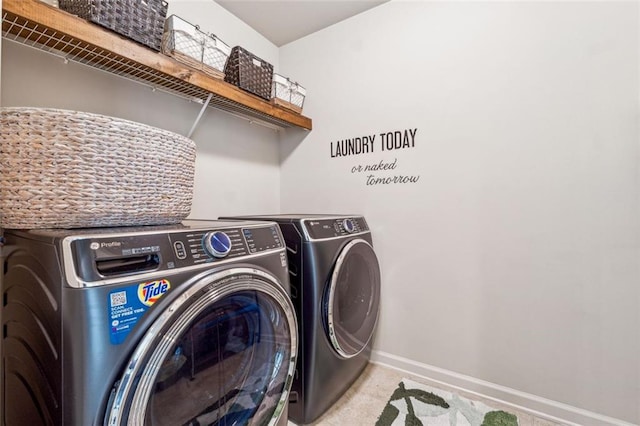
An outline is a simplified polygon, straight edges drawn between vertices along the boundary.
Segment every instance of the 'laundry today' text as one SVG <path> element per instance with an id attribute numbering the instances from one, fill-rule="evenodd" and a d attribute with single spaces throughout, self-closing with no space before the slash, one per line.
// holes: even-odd
<path id="1" fill-rule="evenodd" d="M 406 129 L 402 131 L 393 131 L 347 139 L 331 142 L 331 158 L 371 153 L 376 152 L 376 144 L 380 152 L 411 148 L 415 148 L 415 136 L 417 132 L 417 128 L 413 129 Z"/>

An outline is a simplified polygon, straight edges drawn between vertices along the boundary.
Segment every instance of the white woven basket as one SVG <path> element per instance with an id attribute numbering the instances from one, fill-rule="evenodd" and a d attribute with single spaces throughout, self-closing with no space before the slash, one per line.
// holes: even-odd
<path id="1" fill-rule="evenodd" d="M 135 122 L 89 113 L 52 109 L 30 108 L 1 108 L 0 113 L 0 227 L 20 229 L 98 227 L 115 226 L 148 225 L 178 223 L 190 213 L 192 199 L 195 161 L 195 143 L 184 136 Z"/>

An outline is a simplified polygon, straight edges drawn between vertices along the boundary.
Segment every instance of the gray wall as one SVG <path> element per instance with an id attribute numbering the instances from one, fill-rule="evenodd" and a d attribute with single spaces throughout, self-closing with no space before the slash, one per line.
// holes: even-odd
<path id="1" fill-rule="evenodd" d="M 282 142 L 282 211 L 363 212 L 371 224 L 383 272 L 382 311 L 375 343 L 378 360 L 417 372 L 433 372 L 487 392 L 501 390 L 501 397 L 523 405 L 543 403 L 545 409 L 562 408 L 560 415 L 574 415 L 574 420 L 599 425 L 622 420 L 640 424 L 640 330 L 639 81 L 639 9 L 638 2 L 391 2 L 280 48 L 280 68 L 306 85 L 309 94 L 304 111 L 314 119 L 314 131 L 303 143 L 286 136 Z M 375 134 L 374 152 L 332 158 L 336 141 Z M 413 147 L 381 152 L 379 134 L 417 128 Z M 417 183 L 366 185 L 368 177 L 415 176 Z M 361 172 L 357 168 L 381 163 L 395 164 L 395 169 Z"/>

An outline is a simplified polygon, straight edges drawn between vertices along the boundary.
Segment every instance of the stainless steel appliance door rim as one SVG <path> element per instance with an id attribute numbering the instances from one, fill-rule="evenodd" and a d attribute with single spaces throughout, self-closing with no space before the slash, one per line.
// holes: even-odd
<path id="1" fill-rule="evenodd" d="M 289 389 L 293 378 L 298 348 L 297 323 L 293 306 L 281 283 L 273 276 L 261 270 L 250 268 L 232 268 L 204 276 L 192 285 L 167 308 L 147 331 L 131 357 L 120 380 L 116 386 L 106 417 L 108 426 L 143 426 L 151 392 L 162 362 L 181 333 L 187 329 L 191 321 L 207 307 L 225 297 L 241 291 L 256 291 L 266 294 L 275 300 L 284 313 L 287 321 L 290 335 L 291 349 L 285 389 L 281 396 L 269 425 L 275 425 L 280 417 L 288 399 Z M 220 283 L 222 280 L 236 275 L 249 277 L 234 283 Z M 167 330 L 158 343 L 158 333 L 169 326 Z M 185 308 L 184 304 L 195 298 L 195 302 Z M 130 408 L 126 410 L 128 400 L 131 400 Z M 259 279 L 269 282 L 272 285 L 267 285 Z M 123 417 L 128 410 L 128 419 Z M 198 297 L 197 292 L 205 292 Z M 141 362 L 148 357 L 148 362 Z"/>
<path id="2" fill-rule="evenodd" d="M 326 298 L 326 322 L 329 338 L 333 347 L 340 356 L 344 358 L 351 358 L 357 356 L 366 348 L 373 336 L 379 313 L 380 283 L 380 277 L 379 262 L 371 244 L 365 240 L 358 238 L 349 242 L 341 251 L 335 263 Z M 339 292 L 339 280 L 343 271 L 347 264 L 345 262 L 348 255 L 356 251 L 360 246 L 364 248 L 369 258 L 367 265 L 374 274 L 371 281 L 364 284 L 372 290 L 371 298 L 367 301 L 373 306 L 368 307 L 373 310 L 373 322 L 369 321 L 369 329 L 365 338 L 360 341 L 357 348 L 348 348 L 340 342 L 339 333 L 345 334 L 339 328 L 339 320 L 336 321 L 335 305 L 337 301 L 336 293 Z"/>

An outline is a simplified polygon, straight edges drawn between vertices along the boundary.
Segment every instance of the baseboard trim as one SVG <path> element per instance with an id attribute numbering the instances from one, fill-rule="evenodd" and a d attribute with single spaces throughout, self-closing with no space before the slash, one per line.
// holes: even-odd
<path id="1" fill-rule="evenodd" d="M 519 410 L 552 421 L 572 426 L 638 426 L 627 422 L 531 394 L 444 369 L 425 364 L 387 353 L 374 350 L 371 357 L 371 362 L 411 374 L 435 383 L 444 385 L 485 398 L 491 399 Z"/>

